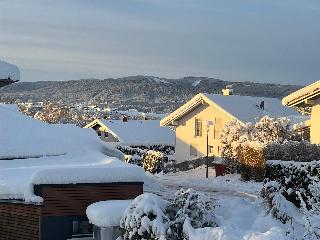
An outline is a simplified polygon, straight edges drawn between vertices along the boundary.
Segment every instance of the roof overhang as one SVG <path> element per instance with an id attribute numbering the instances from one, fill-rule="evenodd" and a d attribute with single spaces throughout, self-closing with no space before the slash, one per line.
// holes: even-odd
<path id="1" fill-rule="evenodd" d="M 316 101 L 315 100 L 320 98 L 320 80 L 299 90 L 287 96 L 282 99 L 282 104 L 286 106 L 292 107 L 311 106 L 315 105 Z"/>
<path id="2" fill-rule="evenodd" d="M 177 126 L 178 124 L 178 120 L 180 119 L 187 114 L 197 107 L 204 104 L 207 104 L 214 107 L 215 108 L 219 111 L 223 113 L 225 116 L 231 120 L 235 119 L 242 123 L 240 120 L 235 117 L 215 103 L 204 94 L 203 93 L 199 93 L 186 103 L 170 114 L 161 120 L 160 123 L 161 126 Z"/>

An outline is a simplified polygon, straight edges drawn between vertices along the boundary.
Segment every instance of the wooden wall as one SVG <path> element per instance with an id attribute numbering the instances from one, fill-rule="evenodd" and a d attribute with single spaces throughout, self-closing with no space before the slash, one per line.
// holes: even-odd
<path id="1" fill-rule="evenodd" d="M 0 240 L 63 240 L 69 238 L 72 231 L 72 220 L 77 219 L 86 219 L 86 208 L 92 203 L 105 200 L 111 200 L 132 199 L 143 193 L 143 183 L 109 183 L 105 184 L 82 184 L 60 185 L 38 185 L 34 186 L 34 191 L 36 195 L 43 197 L 44 201 L 42 205 L 31 205 L 18 201 L 14 201 L 0 202 Z"/>
<path id="2" fill-rule="evenodd" d="M 41 207 L 33 205 L 28 205 L 21 203 L 22 204 L 8 203 L 0 203 L 0 240 L 40 240 L 41 211 Z"/>
<path id="3" fill-rule="evenodd" d="M 85 215 L 86 208 L 91 204 L 99 201 L 120 199 L 133 199 L 137 196 L 143 193 L 143 183 L 109 183 L 107 184 L 84 184 L 62 185 L 43 185 L 35 186 L 35 191 L 36 195 L 40 196 L 44 199 L 42 216 L 62 216 L 66 215 L 73 216 L 78 216 Z"/>

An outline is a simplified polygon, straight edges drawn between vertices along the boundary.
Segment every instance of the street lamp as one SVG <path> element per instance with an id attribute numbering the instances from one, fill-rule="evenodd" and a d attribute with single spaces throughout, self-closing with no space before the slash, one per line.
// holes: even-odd
<path id="1" fill-rule="evenodd" d="M 209 137 L 209 133 L 210 127 L 214 125 L 214 121 L 212 120 L 208 120 L 206 126 L 206 178 L 208 178 L 209 161 L 209 147 L 208 143 Z"/>

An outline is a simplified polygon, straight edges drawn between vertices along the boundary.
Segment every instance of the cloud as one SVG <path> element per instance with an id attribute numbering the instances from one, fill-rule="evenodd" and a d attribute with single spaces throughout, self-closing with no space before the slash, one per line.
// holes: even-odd
<path id="1" fill-rule="evenodd" d="M 186 75 L 212 76 L 218 73 L 218 77 L 229 80 L 247 80 L 267 82 L 299 83 L 308 82 L 319 78 L 320 51 L 318 47 L 320 36 L 317 24 L 320 3 L 314 1 L 282 0 L 233 0 L 227 1 L 205 0 L 139 0 L 109 1 L 95 0 L 91 1 L 77 0 L 64 1 L 60 0 L 29 0 L 27 5 L 24 0 L 14 0 L 6 1 L 0 0 L 0 57 L 14 62 L 21 67 L 22 80 L 29 81 L 47 79 L 52 80 L 61 79 L 65 73 L 66 78 L 88 76 L 94 77 L 119 76 L 148 73 L 161 76 L 178 77 Z M 34 68 L 38 71 L 33 73 Z"/>

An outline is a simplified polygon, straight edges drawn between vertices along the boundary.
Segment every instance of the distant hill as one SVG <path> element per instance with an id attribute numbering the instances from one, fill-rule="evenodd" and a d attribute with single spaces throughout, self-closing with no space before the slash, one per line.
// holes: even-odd
<path id="1" fill-rule="evenodd" d="M 100 79 L 89 79 L 64 81 L 19 82 L 0 89 L 0 96 L 1 100 L 14 101 L 19 98 L 22 101 L 41 101 L 48 100 L 70 104 L 85 103 L 95 103 L 106 102 L 112 107 L 123 109 L 135 108 L 142 111 L 164 112 L 168 112 L 173 110 L 199 92 L 216 93 L 221 93 L 221 89 L 225 88 L 228 85 L 232 86 L 235 95 L 244 95 L 280 98 L 300 88 L 302 86 L 259 83 L 249 82 L 235 82 L 225 81 L 218 79 L 203 77 L 186 77 L 179 79 L 168 79 L 149 76 L 130 76 L 122 78 L 98 80 Z"/>

